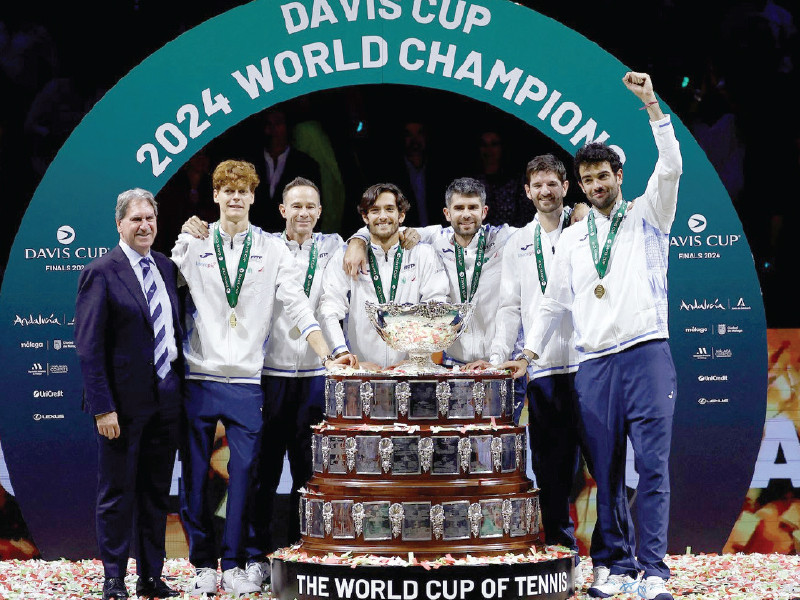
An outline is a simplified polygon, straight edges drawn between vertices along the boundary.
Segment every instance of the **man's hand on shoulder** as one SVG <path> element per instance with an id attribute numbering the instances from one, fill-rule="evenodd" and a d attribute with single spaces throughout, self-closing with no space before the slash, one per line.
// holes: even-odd
<path id="1" fill-rule="evenodd" d="M 346 274 L 354 280 L 358 278 L 360 272 L 367 272 L 367 255 L 366 244 L 363 239 L 356 237 L 350 239 L 347 246 L 347 249 L 344 254 L 342 266 Z"/>
<path id="2" fill-rule="evenodd" d="M 209 235 L 209 224 L 196 216 L 191 216 L 183 225 L 181 231 L 183 233 L 187 233 L 198 239 L 206 239 Z"/>
<path id="3" fill-rule="evenodd" d="M 585 202 L 578 202 L 574 205 L 572 213 L 570 216 L 570 224 L 573 224 L 583 219 L 587 216 L 590 211 L 589 205 Z"/>
<path id="4" fill-rule="evenodd" d="M 413 228 L 406 228 L 400 232 L 399 237 L 401 246 L 406 250 L 410 250 L 416 246 L 420 242 L 421 238 L 420 234 Z"/>

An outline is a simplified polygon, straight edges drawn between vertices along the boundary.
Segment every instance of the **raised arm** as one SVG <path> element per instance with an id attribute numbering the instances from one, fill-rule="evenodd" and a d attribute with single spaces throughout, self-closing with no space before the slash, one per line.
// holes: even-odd
<path id="1" fill-rule="evenodd" d="M 644 210 L 647 220 L 657 225 L 663 233 L 669 233 L 676 212 L 679 182 L 682 171 L 682 161 L 679 145 L 669 116 L 663 113 L 653 90 L 653 85 L 649 75 L 645 73 L 628 72 L 622 80 L 628 89 L 641 100 L 649 115 L 651 128 L 658 151 L 658 159 L 645 191 L 641 197 L 644 201 L 640 210 Z"/>
<path id="2" fill-rule="evenodd" d="M 665 116 L 661 109 L 655 94 L 650 76 L 646 73 L 632 72 L 627 72 L 622 80 L 625 86 L 642 101 L 647 111 L 651 121 L 657 121 L 663 119 Z"/>

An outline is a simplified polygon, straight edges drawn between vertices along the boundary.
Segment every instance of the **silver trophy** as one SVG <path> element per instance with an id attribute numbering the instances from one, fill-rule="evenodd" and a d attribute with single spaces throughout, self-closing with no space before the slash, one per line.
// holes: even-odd
<path id="1" fill-rule="evenodd" d="M 448 370 L 433 362 L 431 354 L 445 350 L 451 346 L 464 330 L 473 314 L 474 306 L 468 303 L 456 304 L 432 301 L 427 303 L 413 304 L 398 304 L 392 303 L 378 304 L 367 302 L 365 308 L 371 322 L 383 340 L 394 350 L 407 352 L 409 358 L 394 368 L 413 374 L 443 372 Z"/>

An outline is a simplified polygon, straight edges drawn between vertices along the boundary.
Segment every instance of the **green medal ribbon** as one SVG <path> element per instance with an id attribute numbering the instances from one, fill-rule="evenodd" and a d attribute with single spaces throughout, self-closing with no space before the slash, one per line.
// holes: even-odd
<path id="1" fill-rule="evenodd" d="M 386 303 L 377 260 L 370 244 L 368 254 L 372 281 L 379 303 L 382 304 Z M 394 301 L 396 294 L 399 278 L 400 270 L 403 254 L 403 247 L 399 246 L 394 259 L 392 275 L 390 287 L 390 302 Z"/>
<path id="2" fill-rule="evenodd" d="M 541 224 L 537 221 L 534 233 L 534 244 L 538 276 L 542 293 L 544 294 L 547 286 L 547 275 L 545 269 L 541 240 Z M 562 229 L 568 226 L 572 211 L 569 207 L 564 207 L 562 214 Z"/>
<path id="3" fill-rule="evenodd" d="M 469 302 L 474 296 L 477 290 L 484 260 L 485 246 L 486 246 L 483 228 L 481 230 L 477 246 L 475 266 L 469 292 L 467 294 L 466 271 L 464 255 L 464 251 L 460 244 L 454 241 L 456 260 L 456 265 L 461 301 L 463 303 Z"/>
<path id="4" fill-rule="evenodd" d="M 304 291 L 306 296 L 310 298 L 310 294 L 316 270 L 318 255 L 318 250 L 316 246 L 316 240 L 314 240 L 312 235 L 312 244 L 310 250 L 309 264 L 304 284 Z"/>
<path id="5" fill-rule="evenodd" d="M 304 282 L 304 291 L 307 297 L 310 297 L 310 292 L 312 287 L 316 269 L 318 256 L 318 250 L 316 246 L 316 240 L 313 233 L 312 235 L 312 244 L 310 250 L 309 263 Z M 289 240 L 287 233 L 284 231 L 281 236 L 285 242 Z"/>
<path id="6" fill-rule="evenodd" d="M 236 276 L 234 285 L 231 284 L 225 261 L 222 238 L 220 232 L 220 225 L 218 221 L 214 231 L 214 246 L 220 272 L 228 303 L 232 309 L 237 305 L 239 296 L 244 279 L 252 245 L 252 229 L 249 227 L 245 238 Z"/>
<path id="7" fill-rule="evenodd" d="M 587 220 L 590 247 L 594 264 L 600 280 L 605 276 L 610 259 L 611 249 L 617 233 L 627 209 L 628 202 L 623 200 L 613 217 L 607 238 L 601 254 L 599 248 L 597 232 L 597 227 L 595 221 L 594 213 L 590 211 Z"/>

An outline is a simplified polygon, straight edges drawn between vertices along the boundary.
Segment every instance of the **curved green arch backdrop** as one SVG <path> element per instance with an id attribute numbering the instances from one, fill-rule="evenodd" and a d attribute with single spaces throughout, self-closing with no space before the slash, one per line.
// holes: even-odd
<path id="1" fill-rule="evenodd" d="M 632 198 L 643 189 L 657 156 L 644 112 L 619 81 L 628 68 L 591 41 L 536 12 L 504 0 L 480 0 L 479 5 L 457 0 L 259 0 L 222 14 L 175 39 L 136 67 L 99 101 L 60 150 L 35 193 L 12 248 L 0 298 L 6 380 L 0 435 L 17 497 L 36 542 L 46 558 L 91 556 L 94 552 L 93 499 L 95 484 L 94 434 L 91 420 L 80 412 L 81 386 L 72 333 L 77 276 L 85 264 L 118 241 L 112 220 L 114 198 L 121 190 L 138 186 L 157 193 L 173 173 L 206 143 L 248 116 L 284 100 L 323 89 L 364 84 L 403 84 L 446 90 L 490 104 L 534 126 L 570 153 L 588 140 L 601 139 L 621 148 L 626 157 L 625 195 Z M 671 239 L 670 294 L 671 344 L 680 379 L 673 448 L 673 501 L 670 549 L 721 550 L 750 482 L 764 422 L 766 382 L 766 331 L 763 305 L 750 250 L 730 199 L 705 155 L 680 121 L 672 116 L 685 158 L 679 205 Z"/>

